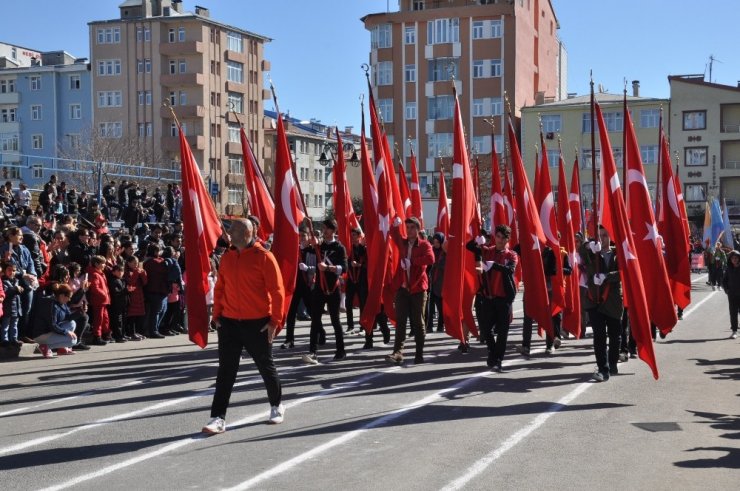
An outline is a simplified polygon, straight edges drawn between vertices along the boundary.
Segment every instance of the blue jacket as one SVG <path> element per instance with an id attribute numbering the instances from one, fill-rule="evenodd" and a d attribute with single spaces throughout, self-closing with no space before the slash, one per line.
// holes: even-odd
<path id="1" fill-rule="evenodd" d="M 28 248 L 22 244 L 13 247 L 13 251 L 10 257 L 10 262 L 14 264 L 17 269 L 16 278 L 21 279 L 24 274 L 31 274 L 37 276 L 39 276 L 35 268 L 31 254 Z M 7 243 L 0 246 L 0 257 L 5 257 L 11 244 Z M 25 281 L 21 281 L 21 286 L 27 287 L 28 286 Z"/>
<path id="2" fill-rule="evenodd" d="M 52 330 L 57 333 L 64 335 L 71 326 L 67 326 L 67 329 L 63 329 L 60 324 L 71 319 L 72 314 L 67 304 L 62 304 L 56 301 L 53 302 L 52 319 Z"/>
<path id="3" fill-rule="evenodd" d="M 3 315 L 10 317 L 20 317 L 22 308 L 20 294 L 18 290 L 18 281 L 16 277 L 9 278 L 3 275 L 2 278 L 2 282 L 5 293 L 5 298 L 3 302 Z"/>

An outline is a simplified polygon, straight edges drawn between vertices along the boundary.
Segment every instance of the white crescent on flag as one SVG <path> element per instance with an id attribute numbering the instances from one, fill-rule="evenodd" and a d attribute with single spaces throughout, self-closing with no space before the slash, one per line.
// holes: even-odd
<path id="1" fill-rule="evenodd" d="M 554 201 L 552 192 L 550 192 L 543 202 L 540 214 L 540 219 L 544 234 L 550 242 L 554 244 L 558 243 L 558 241 L 554 234 L 553 230 L 551 228 L 551 223 L 550 219 L 554 211 Z"/>
<path id="2" fill-rule="evenodd" d="M 640 183 L 645 189 L 649 195 L 649 191 L 646 179 L 643 173 L 637 170 L 633 169 L 629 169 L 627 173 L 627 188 L 633 183 Z"/>
<path id="3" fill-rule="evenodd" d="M 281 199 L 284 215 L 296 234 L 298 233 L 298 226 L 296 222 L 296 217 L 293 217 L 294 207 L 291 201 L 291 198 L 294 192 L 294 184 L 291 170 L 287 170 L 284 176 L 283 184 L 281 188 Z"/>
<path id="4" fill-rule="evenodd" d="M 624 250 L 625 258 L 628 260 L 636 260 L 637 258 L 632 252 L 627 239 L 625 239 L 622 244 L 623 250 Z"/>
<path id="5" fill-rule="evenodd" d="M 513 213 L 514 215 L 513 207 L 509 200 L 507 196 L 504 196 L 503 201 L 506 210 L 507 216 L 507 225 L 511 225 L 513 222 Z"/>
<path id="6" fill-rule="evenodd" d="M 204 230 L 202 217 L 200 204 L 198 196 L 195 189 L 190 189 L 189 194 L 190 198 L 193 208 L 195 216 L 198 233 L 199 240 L 203 234 L 203 230 Z"/>
<path id="7" fill-rule="evenodd" d="M 667 184 L 668 188 L 667 192 L 667 196 L 669 204 L 675 216 L 680 218 L 680 213 L 678 207 L 678 203 L 679 199 L 676 195 L 676 192 L 674 183 L 673 178 L 670 178 Z"/>

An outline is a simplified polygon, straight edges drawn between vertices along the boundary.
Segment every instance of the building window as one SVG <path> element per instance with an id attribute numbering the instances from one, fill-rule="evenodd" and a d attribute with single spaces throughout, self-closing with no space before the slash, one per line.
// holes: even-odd
<path id="1" fill-rule="evenodd" d="M 16 115 L 16 108 L 9 108 L 0 110 L 0 122 L 4 123 L 8 123 L 15 122 L 17 118 Z"/>
<path id="2" fill-rule="evenodd" d="M 591 149 L 582 148 L 581 153 L 581 169 L 591 169 L 592 167 Z M 601 162 L 600 149 L 596 149 L 596 168 L 600 170 Z"/>
<path id="3" fill-rule="evenodd" d="M 658 128 L 660 119 L 660 109 L 642 109 L 640 112 L 640 128 Z"/>
<path id="4" fill-rule="evenodd" d="M 231 155 L 228 159 L 228 172 L 234 174 L 244 174 L 242 157 L 231 157 Z"/>
<path id="5" fill-rule="evenodd" d="M 379 114 L 383 122 L 389 123 L 393 123 L 393 99 L 378 99 L 378 108 Z"/>
<path id="6" fill-rule="evenodd" d="M 502 64 L 500 59 L 495 59 L 490 61 L 491 73 L 491 77 L 501 77 L 502 73 Z"/>
<path id="7" fill-rule="evenodd" d="M 459 58 L 452 58 L 448 57 L 446 58 L 438 58 L 429 60 L 428 65 L 429 81 L 435 82 L 438 81 L 449 81 L 453 76 L 457 78 L 459 63 Z"/>
<path id="8" fill-rule="evenodd" d="M 559 149 L 548 149 L 547 152 L 548 163 L 549 167 L 558 167 L 559 163 L 560 156 L 560 152 Z"/>
<path id="9" fill-rule="evenodd" d="M 122 106 L 122 91 L 99 91 L 98 94 L 98 108 L 107 107 L 118 107 Z"/>
<path id="10" fill-rule="evenodd" d="M 178 41 L 180 42 L 184 42 L 186 39 L 186 32 L 184 27 L 179 27 L 178 30 Z"/>
<path id="11" fill-rule="evenodd" d="M 412 45 L 416 43 L 416 28 L 413 26 L 407 26 L 404 30 L 404 44 L 408 45 Z"/>
<path id="12" fill-rule="evenodd" d="M 428 135 L 428 156 L 437 158 L 436 157 L 440 156 L 444 157 L 453 155 L 453 133 L 434 133 Z"/>
<path id="13" fill-rule="evenodd" d="M 444 96 L 440 96 L 428 98 L 427 108 L 428 112 L 428 119 L 433 120 L 437 120 L 452 119 L 454 112 L 454 105 L 455 101 L 453 96 L 449 95 Z"/>
<path id="14" fill-rule="evenodd" d="M 417 118 L 417 106 L 416 102 L 407 102 L 405 106 L 405 119 L 408 120 L 416 120 Z"/>
<path id="15" fill-rule="evenodd" d="M 151 59 L 145 59 L 144 62 L 145 69 L 145 73 L 151 73 L 152 66 L 151 61 Z"/>
<path id="16" fill-rule="evenodd" d="M 144 71 L 144 60 L 137 60 L 137 73 L 143 73 Z"/>
<path id="17" fill-rule="evenodd" d="M 118 59 L 114 60 L 98 60 L 98 76 L 113 76 L 121 74 L 121 61 Z"/>
<path id="18" fill-rule="evenodd" d="M 240 142 L 240 126 L 237 124 L 229 124 L 228 129 L 228 141 L 237 143 Z"/>
<path id="19" fill-rule="evenodd" d="M 138 136 L 141 138 L 145 137 L 146 131 L 146 124 L 144 123 L 138 123 L 137 128 L 138 126 Z"/>
<path id="20" fill-rule="evenodd" d="M 182 105 L 187 105 L 187 92 L 185 91 L 180 91 L 179 94 L 179 104 Z"/>
<path id="21" fill-rule="evenodd" d="M 175 30 L 174 28 L 170 28 L 169 30 L 168 28 L 168 42 L 170 43 L 174 43 L 176 39 L 175 34 Z"/>
<path id="22" fill-rule="evenodd" d="M 543 132 L 548 133 L 557 133 L 561 131 L 561 115 L 557 114 L 551 114 L 549 115 L 542 115 L 541 120 Z"/>
<path id="23" fill-rule="evenodd" d="M 10 79 L 6 79 L 4 80 L 0 80 L 0 93 L 14 93 L 15 91 L 15 80 Z"/>
<path id="24" fill-rule="evenodd" d="M 147 122 L 149 123 L 146 123 L 146 136 L 148 137 L 152 137 L 153 135 L 153 126 L 151 122 Z"/>
<path id="25" fill-rule="evenodd" d="M 475 21 L 473 22 L 472 31 L 473 39 L 480 39 L 484 38 L 484 22 L 482 21 Z"/>
<path id="26" fill-rule="evenodd" d="M 608 132 L 619 132 L 623 131 L 623 112 L 612 112 L 610 113 L 603 113 L 605 124 Z M 582 113 L 582 133 L 590 133 L 591 129 L 591 117 L 590 113 Z M 598 123 L 595 127 L 595 132 L 598 133 Z"/>
<path id="27" fill-rule="evenodd" d="M 704 146 L 705 147 L 685 147 L 685 166 L 708 166 L 708 147 Z"/>
<path id="28" fill-rule="evenodd" d="M 30 82 L 30 90 L 34 91 L 38 91 L 41 90 L 41 77 L 39 76 L 32 76 L 29 78 Z"/>
<path id="29" fill-rule="evenodd" d="M 43 170 L 43 165 L 41 164 L 33 164 L 32 167 L 32 175 L 33 179 L 43 179 L 44 175 Z"/>
<path id="30" fill-rule="evenodd" d="M 427 44 L 434 44 L 455 43 L 459 42 L 459 18 L 453 18 L 451 19 L 438 19 L 427 22 Z"/>
<path id="31" fill-rule="evenodd" d="M 19 148 L 19 136 L 16 134 L 11 135 L 5 134 L 0 134 L 0 150 L 5 151 L 12 151 L 17 152 Z"/>
<path id="32" fill-rule="evenodd" d="M 227 61 L 227 80 L 232 82 L 239 83 L 244 83 L 243 63 L 240 63 L 231 61 Z"/>
<path id="33" fill-rule="evenodd" d="M 702 202 L 706 201 L 707 191 L 707 183 L 694 183 L 690 184 L 685 184 L 684 198 L 686 202 Z"/>
<path id="34" fill-rule="evenodd" d="M 683 130 L 702 130 L 706 129 L 706 110 L 702 111 L 683 111 Z"/>
<path id="35" fill-rule="evenodd" d="M 169 96 L 169 102 L 171 106 L 176 106 L 177 104 L 177 93 L 174 91 L 170 91 Z"/>
<path id="36" fill-rule="evenodd" d="M 179 73 L 181 73 L 182 74 L 187 72 L 187 65 L 186 60 L 182 60 L 182 59 L 178 61 L 179 67 Z"/>
<path id="37" fill-rule="evenodd" d="M 412 0 L 412 10 L 416 11 L 423 10 L 424 10 L 424 0 Z"/>
<path id="38" fill-rule="evenodd" d="M 105 138 L 120 138 L 122 135 L 122 122 L 103 122 L 98 124 L 99 130 L 99 136 Z"/>
<path id="39" fill-rule="evenodd" d="M 228 204 L 233 205 L 239 205 L 243 204 L 243 185 L 229 185 L 227 189 L 227 200 Z"/>
<path id="40" fill-rule="evenodd" d="M 491 153 L 491 135 L 485 136 L 474 136 L 472 139 L 472 152 L 479 155 Z"/>
<path id="41" fill-rule="evenodd" d="M 146 42 L 150 42 L 151 38 L 151 30 L 149 27 L 145 27 L 144 30 L 144 41 Z"/>
<path id="42" fill-rule="evenodd" d="M 31 105 L 30 108 L 31 120 L 41 120 L 42 118 L 42 106 L 40 105 Z"/>
<path id="43" fill-rule="evenodd" d="M 170 60 L 169 63 L 169 73 L 172 74 L 176 74 L 177 68 L 177 62 L 174 60 Z"/>
<path id="44" fill-rule="evenodd" d="M 236 52 L 243 53 L 243 39 L 240 33 L 233 32 L 227 32 L 228 50 Z"/>
<path id="45" fill-rule="evenodd" d="M 392 85 L 393 82 L 392 71 L 393 66 L 391 61 L 386 61 L 384 62 L 379 62 L 376 66 L 376 85 L 380 86 L 383 85 Z"/>
<path id="46" fill-rule="evenodd" d="M 82 104 L 70 104 L 69 107 L 69 118 L 73 120 L 77 120 L 81 119 L 82 114 L 81 105 Z"/>
<path id="47" fill-rule="evenodd" d="M 479 117 L 488 116 L 485 109 L 486 104 L 485 103 L 485 99 L 473 99 L 473 117 Z"/>
<path id="48" fill-rule="evenodd" d="M 72 75 L 69 77 L 70 83 L 70 90 L 79 90 L 81 86 L 81 79 L 79 75 Z"/>
<path id="49" fill-rule="evenodd" d="M 36 135 L 32 135 L 32 149 L 38 150 L 39 149 L 43 149 L 43 135 L 39 134 L 34 134 Z"/>
<path id="50" fill-rule="evenodd" d="M 390 24 L 382 24 L 375 27 L 371 30 L 371 49 L 386 48 L 392 47 L 392 39 L 391 34 L 392 32 Z"/>
<path id="51" fill-rule="evenodd" d="M 658 160 L 658 145 L 643 145 L 640 147 L 641 157 L 643 164 L 657 164 Z"/>
<path id="52" fill-rule="evenodd" d="M 484 70 L 484 61 L 482 60 L 474 60 L 473 65 L 473 78 L 481 78 L 485 77 Z"/>
<path id="53" fill-rule="evenodd" d="M 120 27 L 116 27 L 114 28 L 101 28 L 97 29 L 97 44 L 116 44 L 120 43 Z"/>
<path id="54" fill-rule="evenodd" d="M 406 65 L 405 68 L 405 82 L 412 82 L 410 83 L 416 82 L 416 66 L 412 64 L 410 65 Z"/>
<path id="55" fill-rule="evenodd" d="M 491 34 L 491 38 L 501 38 L 502 36 L 502 21 L 500 20 L 491 20 L 490 22 Z"/>
<path id="56" fill-rule="evenodd" d="M 227 110 L 242 114 L 244 113 L 244 104 L 243 106 L 244 99 L 242 94 L 230 92 L 228 95 L 228 105 Z"/>

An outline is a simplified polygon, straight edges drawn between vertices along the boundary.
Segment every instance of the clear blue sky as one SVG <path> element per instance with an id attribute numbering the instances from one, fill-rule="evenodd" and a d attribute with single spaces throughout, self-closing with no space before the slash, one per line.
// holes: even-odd
<path id="1" fill-rule="evenodd" d="M 705 73 L 710 54 L 720 60 L 714 64 L 713 82 L 735 85 L 740 78 L 740 52 L 738 48 L 736 24 L 740 16 L 740 3 L 736 0 L 553 0 L 569 59 L 568 91 L 584 95 L 589 89 L 589 70 L 593 69 L 595 82 L 618 94 L 623 88 L 623 78 L 641 80 L 641 96 L 669 97 L 668 74 Z M 234 0 L 185 0 L 185 10 L 192 11 L 196 3 L 210 8 L 212 18 L 273 38 L 267 46 L 265 55 L 272 63 L 271 76 L 277 88 L 282 109 L 301 119 L 316 118 L 327 124 L 359 126 L 359 95 L 365 91 L 365 80 L 360 65 L 368 60 L 369 36 L 359 19 L 369 13 L 398 9 L 398 0 Z M 0 40 L 43 51 L 62 49 L 82 58 L 89 55 L 87 21 L 117 18 L 120 0 L 50 0 L 20 1 L 2 0 L 3 24 Z M 271 109 L 273 104 L 266 100 L 266 108 Z"/>

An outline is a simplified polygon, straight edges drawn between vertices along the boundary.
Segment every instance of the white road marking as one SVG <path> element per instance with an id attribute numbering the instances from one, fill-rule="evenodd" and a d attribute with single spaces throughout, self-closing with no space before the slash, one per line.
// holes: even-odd
<path id="1" fill-rule="evenodd" d="M 695 311 L 703 304 L 706 302 L 713 296 L 718 292 L 715 291 L 710 293 L 703 299 L 683 312 L 683 316 L 684 318 L 690 315 Z"/>
<path id="2" fill-rule="evenodd" d="M 699 281 L 703 279 L 708 277 L 708 274 L 704 274 L 700 276 L 691 280 L 691 283 L 694 283 Z"/>
<path id="3" fill-rule="evenodd" d="M 589 388 L 596 384 L 590 383 L 582 383 L 573 390 L 550 407 L 547 411 L 540 414 L 526 426 L 516 432 L 508 438 L 498 447 L 471 466 L 467 470 L 462 476 L 453 481 L 443 488 L 443 491 L 449 491 L 462 489 L 467 483 L 480 474 L 499 458 L 522 441 L 533 432 L 543 425 L 549 418 L 566 407 L 571 402 Z"/>

